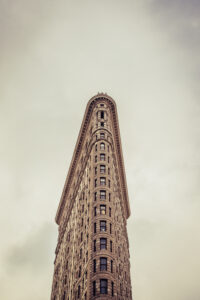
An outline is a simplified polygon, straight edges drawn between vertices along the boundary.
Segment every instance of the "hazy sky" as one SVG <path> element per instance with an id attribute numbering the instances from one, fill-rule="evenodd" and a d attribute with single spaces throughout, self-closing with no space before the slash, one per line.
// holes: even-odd
<path id="1" fill-rule="evenodd" d="M 199 137 L 200 95 L 200 2 L 193 0 L 123 0 L 70 0 L 0 0 L 0 122 L 1 144 L 0 151 L 1 167 L 0 178 L 1 182 L 0 233 L 1 238 L 0 257 L 0 300 L 45 300 L 50 298 L 53 269 L 54 252 L 57 240 L 57 228 L 54 219 L 87 102 L 96 92 L 106 92 L 116 100 L 118 110 L 129 193 L 132 214 L 128 222 L 131 260 L 131 270 L 134 300 L 200 300 L 200 259 L 200 201 L 199 197 L 200 183 L 200 141 Z"/>

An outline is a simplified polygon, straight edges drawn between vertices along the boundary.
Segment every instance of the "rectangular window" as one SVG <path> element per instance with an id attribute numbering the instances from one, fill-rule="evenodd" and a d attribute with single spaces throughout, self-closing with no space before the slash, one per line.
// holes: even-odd
<path id="1" fill-rule="evenodd" d="M 108 292 L 108 280 L 106 279 L 100 279 L 100 294 L 107 294 Z"/>
<path id="2" fill-rule="evenodd" d="M 104 122 L 99 123 L 101 124 L 101 127 L 104 127 Z"/>
<path id="3" fill-rule="evenodd" d="M 97 208 L 95 206 L 94 208 L 94 216 L 96 216 L 97 212 Z"/>
<path id="4" fill-rule="evenodd" d="M 93 271 L 95 274 L 96 270 L 96 259 L 94 259 L 93 262 Z"/>
<path id="5" fill-rule="evenodd" d="M 81 275 L 81 265 L 79 268 L 79 275 L 78 275 L 80 279 Z"/>
<path id="6" fill-rule="evenodd" d="M 110 189 L 111 184 L 109 179 L 108 182 L 108 186 Z"/>
<path id="7" fill-rule="evenodd" d="M 94 233 L 96 233 L 96 223 L 94 223 Z"/>
<path id="8" fill-rule="evenodd" d="M 98 200 L 97 199 L 97 192 L 95 192 L 94 195 L 94 201 Z"/>
<path id="9" fill-rule="evenodd" d="M 108 155 L 108 164 L 110 161 L 110 157 Z"/>
<path id="10" fill-rule="evenodd" d="M 104 190 L 100 190 L 100 199 L 102 200 L 106 200 L 106 191 Z"/>
<path id="11" fill-rule="evenodd" d="M 104 231 L 102 232 L 106 231 L 106 221 L 100 221 L 100 230 L 101 232 Z"/>
<path id="12" fill-rule="evenodd" d="M 105 133 L 100 132 L 102 133 L 100 133 L 100 138 L 105 138 Z"/>
<path id="13" fill-rule="evenodd" d="M 105 215 L 106 213 L 106 205 L 100 205 L 100 213 L 101 215 Z"/>
<path id="14" fill-rule="evenodd" d="M 110 252 L 112 252 L 112 241 L 110 241 Z"/>
<path id="15" fill-rule="evenodd" d="M 93 296 L 97 295 L 96 294 L 96 281 L 93 281 Z"/>
<path id="16" fill-rule="evenodd" d="M 94 240 L 94 252 L 96 252 L 96 240 Z"/>
<path id="17" fill-rule="evenodd" d="M 111 208 L 109 206 L 109 217 L 111 217 Z"/>
<path id="18" fill-rule="evenodd" d="M 113 273 L 113 261 L 111 259 L 111 273 Z"/>
<path id="19" fill-rule="evenodd" d="M 101 111 L 101 118 L 104 119 L 104 111 Z"/>
<path id="20" fill-rule="evenodd" d="M 100 146 L 100 150 L 105 150 L 105 143 L 101 143 Z"/>
<path id="21" fill-rule="evenodd" d="M 111 286 L 111 295 L 114 296 L 114 283 L 112 281 Z"/>
<path id="22" fill-rule="evenodd" d="M 112 234 L 112 224 L 110 222 L 110 234 Z"/>
<path id="23" fill-rule="evenodd" d="M 105 174 L 106 172 L 106 166 L 104 165 L 100 165 L 100 172 L 101 174 Z"/>
<path id="24" fill-rule="evenodd" d="M 100 177 L 100 183 L 101 187 L 102 185 L 106 185 L 106 178 L 104 177 Z"/>
<path id="25" fill-rule="evenodd" d="M 105 161 L 105 154 L 101 153 L 100 155 L 100 159 L 101 161 Z"/>
<path id="26" fill-rule="evenodd" d="M 109 192 L 109 201 L 111 201 L 111 194 Z"/>
<path id="27" fill-rule="evenodd" d="M 110 168 L 108 168 L 108 175 L 110 175 Z"/>
<path id="28" fill-rule="evenodd" d="M 78 300 L 80 297 L 80 284 L 78 287 Z"/>
<path id="29" fill-rule="evenodd" d="M 100 260 L 100 271 L 106 271 L 107 269 L 107 258 L 103 257 L 101 257 Z"/>
<path id="30" fill-rule="evenodd" d="M 100 238 L 100 250 L 107 249 L 107 239 L 105 238 Z"/>
<path id="31" fill-rule="evenodd" d="M 94 183 L 94 187 L 97 187 L 97 179 L 95 179 Z"/>
<path id="32" fill-rule="evenodd" d="M 97 162 L 97 154 L 95 157 L 95 162 Z"/>
<path id="33" fill-rule="evenodd" d="M 95 172 L 94 172 L 96 176 L 97 174 L 97 167 L 95 167 Z"/>
<path id="34" fill-rule="evenodd" d="M 99 150 L 96 148 L 98 147 L 96 143 L 95 147 L 95 151 Z"/>

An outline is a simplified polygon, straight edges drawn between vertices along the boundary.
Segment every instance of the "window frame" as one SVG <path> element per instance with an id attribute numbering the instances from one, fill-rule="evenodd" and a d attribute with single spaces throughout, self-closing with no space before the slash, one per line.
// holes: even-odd
<path id="1" fill-rule="evenodd" d="M 100 200 L 106 200 L 106 190 L 100 190 Z"/>
<path id="2" fill-rule="evenodd" d="M 100 177 L 100 186 L 106 186 L 106 177 Z"/>
<path id="3" fill-rule="evenodd" d="M 106 257 L 100 257 L 100 271 L 107 271 L 107 261 L 108 261 Z"/>
<path id="4" fill-rule="evenodd" d="M 107 230 L 107 221 L 105 220 L 100 220 L 100 232 L 106 232 Z M 101 224 L 104 222 L 104 225 Z M 105 229 L 105 230 L 104 231 L 104 229 Z"/>
<path id="5" fill-rule="evenodd" d="M 104 204 L 100 204 L 100 215 L 106 215 L 106 205 Z"/>
<path id="6" fill-rule="evenodd" d="M 100 294 L 108 294 L 108 280 L 106 279 L 100 279 Z"/>
<path id="7" fill-rule="evenodd" d="M 107 238 L 100 238 L 100 250 L 107 250 Z"/>

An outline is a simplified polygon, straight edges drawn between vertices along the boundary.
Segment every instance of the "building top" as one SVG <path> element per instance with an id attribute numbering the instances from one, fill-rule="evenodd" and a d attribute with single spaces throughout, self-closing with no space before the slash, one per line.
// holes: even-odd
<path id="1" fill-rule="evenodd" d="M 67 200 L 67 198 L 69 202 L 68 194 L 76 168 L 78 162 L 80 157 L 88 127 L 90 122 L 93 110 L 98 102 L 102 101 L 106 102 L 109 106 L 111 111 L 113 130 L 113 136 L 114 142 L 116 146 L 116 155 L 119 171 L 119 175 L 120 179 L 122 196 L 125 204 L 126 214 L 127 219 L 130 215 L 130 208 L 128 194 L 126 178 L 125 173 L 123 155 L 122 150 L 120 133 L 118 119 L 116 103 L 111 97 L 106 94 L 98 93 L 97 95 L 91 98 L 87 105 L 86 109 L 80 130 L 71 162 L 68 173 L 63 190 L 55 219 L 57 224 L 60 224 L 61 217 Z"/>

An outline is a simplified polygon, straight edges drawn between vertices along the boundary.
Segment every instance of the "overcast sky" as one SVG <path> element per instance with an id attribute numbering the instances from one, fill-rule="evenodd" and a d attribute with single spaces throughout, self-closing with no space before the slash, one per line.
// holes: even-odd
<path id="1" fill-rule="evenodd" d="M 200 155 L 199 123 L 200 111 L 200 0 L 123 0 L 64 0 L 0 0 L 0 129 L 1 137 L 0 157 L 1 161 L 0 178 L 1 183 L 0 232 L 1 239 L 0 256 L 0 300 L 45 300 L 50 298 L 53 269 L 54 252 L 57 240 L 57 228 L 54 219 L 86 106 L 88 100 L 98 92 L 105 92 L 115 99 L 118 109 L 131 209 L 132 213 L 128 223 L 130 245 L 132 285 L 134 300 L 200 300 L 200 259 L 200 201 L 199 197 L 200 183 L 199 177 Z"/>

